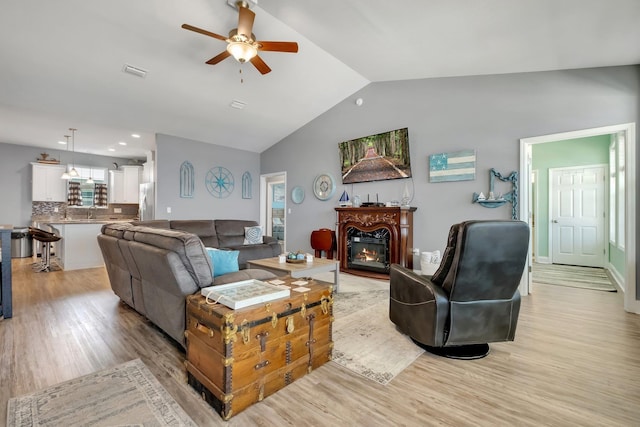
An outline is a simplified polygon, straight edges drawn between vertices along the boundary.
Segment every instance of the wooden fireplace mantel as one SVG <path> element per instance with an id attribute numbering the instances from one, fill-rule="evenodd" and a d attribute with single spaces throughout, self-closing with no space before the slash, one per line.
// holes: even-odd
<path id="1" fill-rule="evenodd" d="M 389 250 L 390 254 L 390 263 L 396 263 L 412 270 L 413 266 L 412 248 L 413 244 L 413 212 L 418 209 L 414 207 L 337 207 L 337 241 L 338 257 L 340 261 L 340 271 L 361 276 L 383 279 L 389 279 L 387 274 L 349 268 L 347 264 L 347 232 L 351 227 L 364 231 L 372 231 L 383 228 L 389 230 L 390 234 Z"/>

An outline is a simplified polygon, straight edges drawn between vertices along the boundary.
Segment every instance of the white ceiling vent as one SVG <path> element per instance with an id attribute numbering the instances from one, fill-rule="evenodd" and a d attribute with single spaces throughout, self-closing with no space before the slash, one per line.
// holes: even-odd
<path id="1" fill-rule="evenodd" d="M 148 71 L 141 68 L 125 64 L 123 68 L 123 71 L 130 74 L 143 78 L 145 77 Z"/>
<path id="2" fill-rule="evenodd" d="M 230 107 L 237 109 L 244 109 L 246 105 L 246 103 L 238 100 L 233 100 L 230 105 Z"/>

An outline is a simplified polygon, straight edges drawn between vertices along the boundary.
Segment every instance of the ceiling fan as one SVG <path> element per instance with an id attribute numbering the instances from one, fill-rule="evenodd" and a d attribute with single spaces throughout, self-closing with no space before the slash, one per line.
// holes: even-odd
<path id="1" fill-rule="evenodd" d="M 226 50 L 205 62 L 210 65 L 214 65 L 231 56 L 241 63 L 250 61 L 262 75 L 266 74 L 271 71 L 270 67 L 258 56 L 258 51 L 269 51 L 293 53 L 298 52 L 298 44 L 295 42 L 271 41 L 257 41 L 256 36 L 252 33 L 252 29 L 255 17 L 255 13 L 249 9 L 248 3 L 244 1 L 235 2 L 239 12 L 238 27 L 230 31 L 228 38 L 212 32 L 183 23 L 182 28 L 215 38 L 224 41 L 228 43 Z"/>

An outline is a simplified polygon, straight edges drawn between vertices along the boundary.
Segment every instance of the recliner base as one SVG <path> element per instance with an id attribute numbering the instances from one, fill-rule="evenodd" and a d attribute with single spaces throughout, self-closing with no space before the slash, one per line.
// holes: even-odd
<path id="1" fill-rule="evenodd" d="M 412 338 L 412 341 L 422 348 L 431 353 L 440 356 L 454 359 L 471 360 L 483 358 L 489 354 L 490 350 L 489 345 L 485 343 L 483 344 L 478 344 L 443 347 L 433 347 L 421 343 Z"/>

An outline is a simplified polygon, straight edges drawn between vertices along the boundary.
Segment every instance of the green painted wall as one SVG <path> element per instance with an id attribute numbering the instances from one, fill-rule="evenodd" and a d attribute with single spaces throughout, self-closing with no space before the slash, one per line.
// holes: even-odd
<path id="1" fill-rule="evenodd" d="M 537 211 L 538 217 L 535 222 L 538 236 L 538 245 L 535 256 L 549 257 L 549 243 L 547 238 L 549 230 L 549 206 L 548 202 L 549 196 L 549 169 L 554 168 L 600 164 L 608 164 L 610 138 L 609 134 L 599 136 L 538 144 L 533 145 L 532 149 L 533 157 L 533 170 L 538 170 L 538 207 Z"/>
<path id="2" fill-rule="evenodd" d="M 609 259 L 610 263 L 620 276 L 626 279 L 625 260 L 625 252 L 613 245 L 609 244 Z"/>

